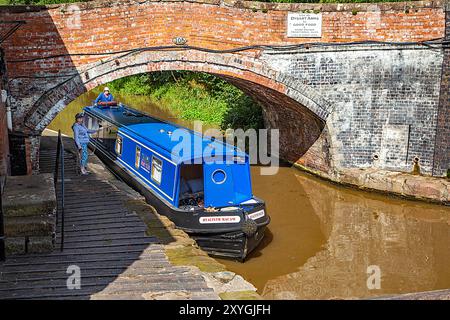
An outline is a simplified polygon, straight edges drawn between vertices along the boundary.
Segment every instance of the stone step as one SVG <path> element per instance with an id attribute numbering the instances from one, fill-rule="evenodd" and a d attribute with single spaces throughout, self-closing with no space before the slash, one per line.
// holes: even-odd
<path id="1" fill-rule="evenodd" d="M 124 219 L 135 218 L 139 219 L 139 217 L 135 214 L 124 211 L 122 212 L 102 212 L 97 214 L 96 212 L 81 213 L 79 214 L 71 213 L 65 215 L 65 223 L 74 223 L 84 221 L 100 221 L 105 219 L 120 218 Z M 62 221 L 60 218 L 58 222 Z M 61 214 L 59 217 L 61 218 Z"/>
<path id="2" fill-rule="evenodd" d="M 35 236 L 51 236 L 55 232 L 56 216 L 52 214 L 53 215 L 37 216 L 13 217 L 5 217 L 4 222 L 5 223 L 4 228 L 5 236 L 8 238 L 16 237 Z"/>
<path id="3" fill-rule="evenodd" d="M 133 226 L 127 227 L 118 226 L 114 228 L 98 230 L 95 229 L 82 231 L 76 230 L 71 231 L 66 229 L 65 232 L 65 238 L 76 237 L 81 237 L 95 235 L 99 235 L 104 236 L 104 235 L 127 234 L 140 234 L 145 233 L 147 229 L 145 226 L 142 225 L 138 227 Z M 58 234 L 57 238 L 58 240 L 59 236 Z M 60 230 L 60 227 L 57 228 Z"/>
<path id="4" fill-rule="evenodd" d="M 138 228 L 142 227 L 142 224 L 138 224 L 140 223 L 136 221 L 129 222 L 128 221 L 124 222 L 105 223 L 100 226 L 100 227 L 92 224 L 88 225 L 73 226 L 69 225 L 65 225 L 65 230 L 66 232 L 77 231 L 90 231 L 101 230 L 120 229 L 126 227 L 134 227 Z"/>
<path id="5" fill-rule="evenodd" d="M 180 279 L 185 281 L 186 277 L 191 277 L 189 270 L 182 272 L 173 270 L 169 263 L 158 262 L 154 268 L 149 262 L 147 267 L 141 266 L 137 268 L 129 265 L 117 266 L 113 268 L 86 268 L 80 267 L 80 272 L 82 280 L 89 280 L 93 278 L 130 277 L 138 278 L 141 277 L 146 277 L 147 280 L 151 278 L 155 282 L 176 281 Z M 63 281 L 65 282 L 71 273 L 67 273 L 67 267 L 63 267 L 51 272 L 36 272 L 17 274 L 0 274 L 0 287 L 2 290 L 12 285 L 15 285 L 20 282 L 22 284 L 32 283 L 35 285 L 44 285 L 54 281 Z"/>
<path id="6" fill-rule="evenodd" d="M 140 232 L 138 233 L 128 233 L 110 234 L 110 233 L 102 235 L 97 235 L 99 234 L 85 236 L 81 237 L 75 234 L 69 237 L 65 235 L 65 244 L 73 244 L 88 243 L 92 241 L 103 241 L 120 240 L 129 239 L 127 240 L 136 239 L 150 239 L 154 240 L 154 237 L 150 237 L 146 236 L 144 232 Z M 60 235 L 56 236 L 56 241 L 60 241 Z"/>
<path id="7" fill-rule="evenodd" d="M 65 212 L 68 214 L 75 213 L 80 213 L 99 212 L 112 212 L 110 213 L 118 212 L 122 212 L 126 210 L 124 206 L 118 205 L 116 206 L 88 206 L 76 208 L 65 208 Z"/>
<path id="8" fill-rule="evenodd" d="M 129 223 L 134 222 L 137 224 L 141 223 L 141 220 L 136 216 L 125 216 L 117 215 L 114 213 L 110 213 L 111 216 L 107 216 L 90 218 L 84 217 L 77 217 L 75 218 L 68 216 L 65 217 L 65 226 L 70 225 L 78 227 L 83 226 L 91 226 L 94 222 L 96 226 L 102 226 L 105 224 L 125 222 Z"/>
<path id="9" fill-rule="evenodd" d="M 167 260 L 166 259 L 163 253 L 146 256 L 142 254 L 142 250 L 137 252 L 116 254 L 99 254 L 97 259 L 102 259 L 102 261 L 98 261 L 89 254 L 82 255 L 58 256 L 53 257 L 53 259 L 45 258 L 26 259 L 20 260 L 16 259 L 2 266 L 2 272 L 40 272 L 47 271 L 48 268 L 57 269 L 61 266 L 66 267 L 72 264 L 75 264 L 86 267 L 103 267 L 112 268 L 117 265 L 111 263 L 115 262 L 119 265 L 129 265 L 129 261 L 137 263 L 140 261 L 146 261 L 150 260 L 153 263 L 160 263 Z"/>
<path id="10" fill-rule="evenodd" d="M 54 247 L 54 240 L 52 235 L 44 237 L 37 237 L 33 236 L 27 237 L 9 237 L 5 239 L 6 252 L 8 256 L 15 254 L 38 253 L 42 253 L 49 252 L 53 251 Z"/>
<path id="11" fill-rule="evenodd" d="M 143 244 L 149 244 L 158 240 L 154 237 L 140 237 L 138 238 L 133 238 L 105 240 L 76 241 L 64 243 L 64 250 L 75 249 L 89 249 L 102 248 L 117 247 L 128 246 L 126 247 L 133 246 Z"/>

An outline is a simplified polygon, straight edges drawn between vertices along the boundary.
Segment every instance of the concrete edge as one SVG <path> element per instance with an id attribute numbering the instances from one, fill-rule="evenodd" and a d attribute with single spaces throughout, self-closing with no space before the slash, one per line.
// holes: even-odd
<path id="1" fill-rule="evenodd" d="M 369 300 L 450 300 L 450 289 L 440 289 L 442 290 L 437 290 L 420 292 L 410 293 L 395 295 L 385 295 L 376 297 Z"/>
<path id="2" fill-rule="evenodd" d="M 368 192 L 374 192 L 385 195 L 392 196 L 407 200 L 421 201 L 446 206 L 450 206 L 450 194 L 448 190 L 450 190 L 450 182 L 448 182 L 447 191 L 442 188 L 441 193 L 445 197 L 431 197 L 424 195 L 419 192 L 407 192 L 402 187 L 402 192 L 393 189 L 391 190 L 383 190 L 372 187 L 364 183 L 356 183 L 356 181 L 362 180 L 355 177 L 355 182 L 342 179 L 342 176 L 348 173 L 344 170 L 331 174 L 324 173 L 294 162 L 293 167 L 301 171 L 308 173 L 326 181 L 337 184 L 337 185 L 357 189 Z M 434 181 L 437 188 L 439 183 L 444 182 L 446 178 L 437 178 L 425 176 L 417 176 L 402 172 L 396 172 L 384 170 L 380 170 L 379 172 L 385 172 L 390 174 L 394 177 L 402 176 L 403 177 L 413 179 L 417 179 L 417 177 L 422 177 L 431 181 Z M 369 169 L 361 169 L 360 177 L 364 180 L 368 177 L 372 178 L 370 174 L 377 171 L 369 171 Z M 393 185 L 396 181 L 390 177 L 386 177 Z"/>

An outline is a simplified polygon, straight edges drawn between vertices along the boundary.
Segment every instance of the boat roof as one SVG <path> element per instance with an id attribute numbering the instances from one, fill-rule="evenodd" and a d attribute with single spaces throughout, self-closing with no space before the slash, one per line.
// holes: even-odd
<path id="1" fill-rule="evenodd" d="M 172 155 L 172 159 L 177 159 L 179 163 L 193 159 L 200 158 L 204 155 L 206 148 L 213 148 L 213 152 L 209 149 L 209 153 L 218 156 L 233 156 L 248 157 L 245 153 L 231 145 L 219 140 L 215 140 L 208 136 L 204 136 L 200 133 L 187 128 L 156 117 L 147 114 L 143 112 L 127 106 L 121 105 L 117 107 L 99 107 L 89 106 L 84 108 L 85 111 L 116 125 L 121 129 L 124 129 L 161 148 Z M 180 156 L 173 153 L 174 148 L 180 143 L 180 140 L 173 141 L 170 134 L 180 129 L 185 131 L 190 137 L 191 154 L 186 156 Z M 201 141 L 202 148 L 194 148 L 194 141 Z"/>

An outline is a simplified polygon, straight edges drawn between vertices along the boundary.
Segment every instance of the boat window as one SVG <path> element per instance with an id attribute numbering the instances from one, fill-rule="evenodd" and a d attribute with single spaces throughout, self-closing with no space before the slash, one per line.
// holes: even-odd
<path id="1" fill-rule="evenodd" d="M 144 153 L 142 154 L 141 155 L 141 160 L 140 164 L 141 168 L 148 172 L 150 172 L 151 168 L 150 167 L 150 157 Z"/>
<path id="2" fill-rule="evenodd" d="M 136 146 L 135 164 L 136 169 L 139 169 L 140 164 L 141 152 L 141 148 L 138 146 Z"/>
<path id="3" fill-rule="evenodd" d="M 162 174 L 162 160 L 154 156 L 153 155 L 152 159 L 151 176 L 152 180 L 158 184 L 161 184 Z"/>
<path id="4" fill-rule="evenodd" d="M 96 135 L 94 135 L 94 139 L 95 137 L 106 149 L 108 151 L 112 153 L 114 150 L 116 142 L 118 130 L 117 126 L 114 125 L 104 120 L 100 120 L 98 123 L 100 130 L 98 130 Z"/>
<path id="5" fill-rule="evenodd" d="M 85 118 L 85 126 L 90 130 L 98 130 L 99 128 L 98 120 L 95 118 L 88 115 Z"/>
<path id="6" fill-rule="evenodd" d="M 123 144 L 122 137 L 118 135 L 117 138 L 116 142 L 115 149 L 117 155 L 122 155 Z"/>
<path id="7" fill-rule="evenodd" d="M 227 177 L 225 172 L 223 170 L 219 169 L 213 172 L 211 177 L 213 182 L 217 184 L 221 184 L 224 183 Z"/>
<path id="8" fill-rule="evenodd" d="M 180 174 L 179 195 L 179 207 L 182 208 L 203 207 L 204 203 L 204 193 L 203 170 L 203 164 L 185 164 L 181 166 Z"/>

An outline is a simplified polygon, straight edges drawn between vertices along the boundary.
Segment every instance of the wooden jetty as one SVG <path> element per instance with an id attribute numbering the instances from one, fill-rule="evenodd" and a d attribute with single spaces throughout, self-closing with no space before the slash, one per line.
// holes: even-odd
<path id="1" fill-rule="evenodd" d="M 124 205 L 123 198 L 128 196 L 94 173 L 87 176 L 81 176 L 76 173 L 77 161 L 75 154 L 65 149 L 65 219 L 64 250 L 60 252 L 61 230 L 61 213 L 58 220 L 55 251 L 49 254 L 36 254 L 9 256 L 6 262 L 0 264 L 0 299 L 163 299 L 167 298 L 198 299 L 219 299 L 218 295 L 208 286 L 200 273 L 187 266 L 175 266 L 168 259 L 163 246 L 156 237 L 146 235 L 146 226 L 139 216 Z M 41 144 L 40 164 L 41 172 L 53 172 L 56 154 L 56 142 L 46 146 Z M 70 266 L 79 267 L 81 276 L 80 289 L 68 289 L 67 281 L 72 272 Z M 61 188 L 58 184 L 56 198 L 60 198 Z"/>

